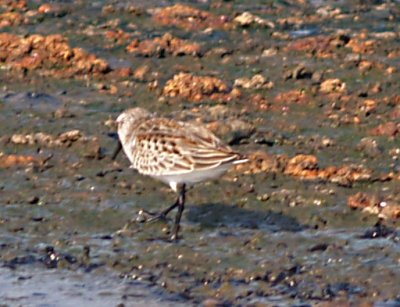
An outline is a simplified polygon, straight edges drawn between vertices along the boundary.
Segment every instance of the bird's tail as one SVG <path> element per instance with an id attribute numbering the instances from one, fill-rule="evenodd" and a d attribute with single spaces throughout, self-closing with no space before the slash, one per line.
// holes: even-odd
<path id="1" fill-rule="evenodd" d="M 240 164 L 245 163 L 249 161 L 249 158 L 243 155 L 238 154 L 238 157 L 231 163 L 235 165 L 237 164 Z"/>

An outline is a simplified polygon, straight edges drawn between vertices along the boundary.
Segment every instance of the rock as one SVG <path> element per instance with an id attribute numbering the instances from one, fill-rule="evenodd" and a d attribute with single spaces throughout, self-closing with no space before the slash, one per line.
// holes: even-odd
<path id="1" fill-rule="evenodd" d="M 245 77 L 236 79 L 234 82 L 234 86 L 237 87 L 241 87 L 247 89 L 254 89 L 252 88 L 258 89 L 262 88 L 269 89 L 273 88 L 274 84 L 273 82 L 269 81 L 267 81 L 265 77 L 260 74 L 256 74 L 251 78 L 250 79 Z"/>
<path id="2" fill-rule="evenodd" d="M 379 205 L 380 201 L 380 200 L 376 195 L 372 195 L 365 193 L 359 192 L 355 194 L 348 197 L 347 203 L 350 208 L 365 209 L 363 208 L 370 207 L 374 207 Z"/>
<path id="3" fill-rule="evenodd" d="M 167 54 L 171 54 L 176 56 L 183 55 L 188 55 L 199 56 L 201 53 L 201 48 L 199 44 L 180 39 L 173 36 L 168 32 L 161 37 L 150 40 L 139 41 L 137 39 L 131 42 L 126 48 L 128 52 L 140 55 L 149 57 L 154 56 L 161 57 Z"/>
<path id="4" fill-rule="evenodd" d="M 250 138 L 254 131 L 255 131 L 255 127 L 254 124 L 248 123 L 238 119 L 233 119 L 235 120 L 230 121 L 229 125 L 231 130 L 229 134 L 229 137 L 227 141 L 229 145 L 232 145 L 239 144 L 241 140 Z"/>
<path id="5" fill-rule="evenodd" d="M 312 155 L 298 155 L 293 158 L 289 160 L 287 164 L 284 172 L 285 174 L 303 178 L 306 179 L 316 179 L 318 176 L 318 162 L 316 157 Z"/>
<path id="6" fill-rule="evenodd" d="M 376 157 L 381 155 L 383 151 L 383 150 L 378 144 L 377 140 L 373 138 L 369 137 L 368 137 L 361 139 L 361 140 L 357 146 L 357 149 L 366 155 L 372 157 Z"/>
<path id="7" fill-rule="evenodd" d="M 278 49 L 276 48 L 271 48 L 267 49 L 264 49 L 262 52 L 261 57 L 272 57 L 278 54 Z"/>
<path id="8" fill-rule="evenodd" d="M 27 22 L 27 20 L 18 12 L 5 12 L 0 14 L 0 29 L 6 27 L 17 26 Z"/>
<path id="9" fill-rule="evenodd" d="M 150 66 L 146 64 L 141 66 L 140 66 L 135 70 L 133 74 L 134 78 L 140 81 L 144 81 L 145 80 L 147 75 L 149 74 L 150 70 Z"/>
<path id="10" fill-rule="evenodd" d="M 207 108 L 207 120 L 213 121 L 217 121 L 223 119 L 227 117 L 231 114 L 232 110 L 225 105 L 217 105 Z"/>
<path id="11" fill-rule="evenodd" d="M 37 204 L 39 201 L 40 200 L 39 197 L 35 196 L 32 196 L 27 199 L 27 203 L 32 204 Z"/>
<path id="12" fill-rule="evenodd" d="M 400 130 L 400 125 L 390 121 L 391 122 L 386 122 L 379 125 L 375 128 L 371 129 L 370 132 L 372 135 L 376 135 L 378 136 L 382 135 L 386 136 L 393 137 L 398 134 L 399 134 Z"/>
<path id="13" fill-rule="evenodd" d="M 369 40 L 361 40 L 358 38 L 351 38 L 346 45 L 347 48 L 351 48 L 353 53 L 366 54 L 370 54 L 374 53 L 380 44 L 379 42 L 373 39 Z"/>
<path id="14" fill-rule="evenodd" d="M 245 27 L 252 25 L 252 24 L 259 25 L 271 28 L 275 28 L 275 24 L 272 22 L 254 15 L 249 12 L 243 12 L 243 13 L 239 15 L 234 18 L 234 22 L 235 22 L 240 25 L 240 26 Z"/>
<path id="15" fill-rule="evenodd" d="M 346 83 L 343 82 L 339 79 L 328 79 L 324 81 L 323 81 L 320 86 L 320 91 L 323 93 L 329 93 L 336 92 L 343 93 L 346 89 Z"/>
<path id="16" fill-rule="evenodd" d="M 83 135 L 79 130 L 71 130 L 60 134 L 59 136 L 54 136 L 46 133 L 40 132 L 29 134 L 15 134 L 10 137 L 10 142 L 14 144 L 25 145 L 33 145 L 38 144 L 42 146 L 52 147 L 59 146 L 68 146 L 77 141 L 82 141 L 80 140 L 88 141 L 96 139 L 94 138 L 88 138 Z"/>
<path id="17" fill-rule="evenodd" d="M 170 97 L 179 97 L 188 99 L 191 101 L 197 102 L 203 100 L 204 98 L 221 97 L 225 94 L 229 94 L 230 90 L 227 83 L 215 77 L 205 76 L 195 76 L 189 73 L 183 73 L 183 72 L 176 75 L 170 80 L 166 84 L 163 90 L 163 95 Z"/>
<path id="18" fill-rule="evenodd" d="M 209 28 L 212 29 L 228 29 L 232 28 L 232 25 L 225 16 L 216 16 L 209 12 L 202 10 L 183 4 L 178 3 L 174 5 L 150 11 L 155 22 L 161 25 L 166 26 L 173 26 L 173 25 L 186 30 L 186 31 L 190 31 Z"/>
<path id="19" fill-rule="evenodd" d="M 299 65 L 292 70 L 289 71 L 284 74 L 284 79 L 310 79 L 313 75 L 313 73 L 303 65 Z"/>
<path id="20" fill-rule="evenodd" d="M 17 155 L 15 154 L 7 155 L 0 152 L 0 168 L 8 168 L 16 166 L 23 166 L 33 164 L 39 164 L 42 162 L 41 161 L 38 157 L 26 155 Z"/>
<path id="21" fill-rule="evenodd" d="M 346 45 L 349 39 L 350 38 L 344 35 L 334 36 L 319 35 L 310 37 L 300 38 L 288 44 L 285 49 L 288 51 L 292 51 L 305 52 L 310 53 L 318 57 L 325 58 L 329 58 L 333 57 L 336 49 Z"/>
<path id="22" fill-rule="evenodd" d="M 235 167 L 236 171 L 241 172 L 247 174 L 255 174 L 263 172 L 276 172 L 280 171 L 285 163 L 285 158 L 281 156 L 275 156 L 268 153 L 260 150 L 261 151 L 250 152 L 252 153 L 247 154 L 249 161 L 248 163 L 240 164 Z"/>
<path id="23" fill-rule="evenodd" d="M 67 38 L 59 34 L 55 34 L 46 36 L 35 34 L 29 36 L 23 37 L 7 33 L 0 33 L 0 54 L 4 55 L 2 59 L 11 69 L 18 70 L 41 70 L 44 75 L 53 75 L 57 77 L 65 77 L 80 76 L 88 74 L 101 75 L 110 71 L 110 67 L 106 61 L 97 57 L 93 54 L 87 52 L 80 48 L 73 48 L 70 46 Z"/>
<path id="24" fill-rule="evenodd" d="M 298 104 L 307 103 L 311 101 L 311 99 L 310 95 L 305 92 L 304 90 L 300 89 L 294 89 L 288 91 L 279 93 L 275 96 L 274 101 L 279 104 L 291 104 L 293 103 Z"/>
<path id="25" fill-rule="evenodd" d="M 72 130 L 63 133 L 59 135 L 58 140 L 64 143 L 67 142 L 74 142 L 78 140 L 83 136 L 81 132 L 78 130 Z"/>
<path id="26" fill-rule="evenodd" d="M 390 201 L 386 202 L 382 202 L 381 201 L 380 206 L 382 209 L 378 216 L 379 217 L 383 219 L 399 219 L 400 217 L 400 202 L 398 201 Z"/>

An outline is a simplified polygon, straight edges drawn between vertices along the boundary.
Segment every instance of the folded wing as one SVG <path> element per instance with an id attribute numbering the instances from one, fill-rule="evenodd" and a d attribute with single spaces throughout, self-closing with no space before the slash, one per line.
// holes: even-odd
<path id="1" fill-rule="evenodd" d="M 233 163 L 243 158 L 228 146 L 223 144 L 221 140 L 205 128 L 196 125 L 164 119 L 158 119 L 157 122 L 150 120 L 144 123 L 143 127 L 139 127 L 138 132 L 132 141 L 133 159 L 132 166 L 144 174 L 157 175 L 169 175 L 186 173 L 198 170 L 212 169 L 227 163 Z"/>

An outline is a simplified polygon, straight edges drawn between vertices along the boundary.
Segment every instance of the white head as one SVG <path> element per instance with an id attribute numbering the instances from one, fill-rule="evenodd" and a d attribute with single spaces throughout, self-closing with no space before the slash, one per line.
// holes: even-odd
<path id="1" fill-rule="evenodd" d="M 149 118 L 152 114 L 146 110 L 142 108 L 136 107 L 138 108 L 134 108 L 128 109 L 123 112 L 117 117 L 116 121 L 118 128 L 118 134 L 122 144 L 126 143 L 127 138 L 132 134 L 132 130 L 137 126 L 145 119 Z"/>

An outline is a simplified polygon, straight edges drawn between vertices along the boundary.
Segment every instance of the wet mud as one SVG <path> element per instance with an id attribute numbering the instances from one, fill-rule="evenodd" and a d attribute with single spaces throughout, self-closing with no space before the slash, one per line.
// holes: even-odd
<path id="1" fill-rule="evenodd" d="M 4 306 L 93 302 L 98 306 L 166 305 L 245 306 L 400 306 L 400 261 L 400 5 L 395 1 L 288 1 L 284 2 L 230 1 L 115 1 L 80 2 L 0 1 L 0 300 Z M 173 219 L 145 224 L 140 210 L 158 211 L 172 204 L 176 196 L 167 186 L 136 173 L 122 154 L 116 161 L 109 160 L 115 145 L 115 118 L 123 110 L 136 105 L 181 120 L 201 123 L 250 159 L 249 163 L 238 166 L 218 180 L 200 184 L 189 190 L 182 222 L 182 238 L 175 244 L 167 240 Z"/>

